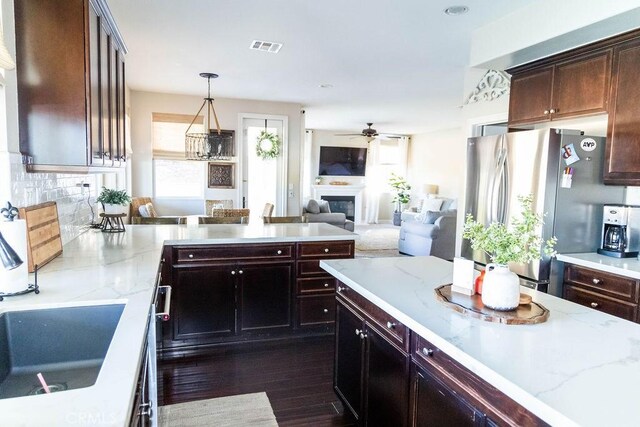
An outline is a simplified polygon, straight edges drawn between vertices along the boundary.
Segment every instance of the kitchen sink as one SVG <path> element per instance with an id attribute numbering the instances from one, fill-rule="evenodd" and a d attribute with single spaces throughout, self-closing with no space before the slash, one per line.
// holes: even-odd
<path id="1" fill-rule="evenodd" d="M 124 304 L 112 304 L 95 306 L 82 306 L 7 312 L 0 315 L 0 399 L 39 394 L 45 392 L 37 376 L 41 372 L 51 392 L 88 387 L 94 385 L 124 308 Z"/>

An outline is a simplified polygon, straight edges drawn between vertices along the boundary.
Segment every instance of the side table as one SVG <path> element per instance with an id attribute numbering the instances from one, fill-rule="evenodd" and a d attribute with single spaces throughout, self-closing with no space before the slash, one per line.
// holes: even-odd
<path id="1" fill-rule="evenodd" d="M 109 214 L 101 213 L 100 216 L 102 218 L 101 225 L 101 231 L 109 233 L 116 233 L 125 232 L 125 229 L 123 219 L 127 214 L 123 213 L 119 214 Z"/>

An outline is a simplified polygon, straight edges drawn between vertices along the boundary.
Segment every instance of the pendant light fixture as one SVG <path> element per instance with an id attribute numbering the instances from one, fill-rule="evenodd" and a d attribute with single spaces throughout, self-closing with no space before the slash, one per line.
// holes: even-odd
<path id="1" fill-rule="evenodd" d="M 191 122 L 185 134 L 185 148 L 186 158 L 190 160 L 229 160 L 235 155 L 234 151 L 233 134 L 228 132 L 221 131 L 217 115 L 215 111 L 213 103 L 214 99 L 211 96 L 211 79 L 215 79 L 219 75 L 212 73 L 199 73 L 200 76 L 207 79 L 208 85 L 208 93 L 198 111 Z M 206 113 L 203 133 L 189 132 L 192 126 L 198 119 L 206 105 Z M 215 128 L 212 127 L 212 117 L 215 124 Z"/>

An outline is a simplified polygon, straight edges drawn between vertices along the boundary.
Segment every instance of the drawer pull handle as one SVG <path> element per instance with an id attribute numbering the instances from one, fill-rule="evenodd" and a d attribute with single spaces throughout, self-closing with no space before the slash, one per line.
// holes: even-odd
<path id="1" fill-rule="evenodd" d="M 363 331 L 359 329 L 355 329 L 355 335 L 359 336 L 362 332 Z"/>
<path id="2" fill-rule="evenodd" d="M 593 284 L 598 285 L 601 281 L 600 279 L 594 278 L 593 277 L 592 282 Z"/>
<path id="3" fill-rule="evenodd" d="M 329 285 L 328 283 L 324 283 L 324 287 L 326 288 L 330 286 Z"/>
<path id="4" fill-rule="evenodd" d="M 549 110 L 544 110 L 543 114 L 546 115 L 550 114 L 549 113 Z"/>
<path id="5" fill-rule="evenodd" d="M 430 357 L 433 356 L 433 350 L 425 347 L 425 348 L 422 349 L 422 353 L 426 356 Z"/>
<path id="6" fill-rule="evenodd" d="M 231 275 L 235 275 L 236 273 L 236 271 L 231 271 Z"/>
<path id="7" fill-rule="evenodd" d="M 329 253 L 329 249 L 327 248 L 325 248 L 324 251 L 325 253 Z"/>
<path id="8" fill-rule="evenodd" d="M 323 308 L 323 313 L 328 313 L 329 311 L 329 310 L 325 308 L 324 310 Z"/>
<path id="9" fill-rule="evenodd" d="M 348 290 L 346 287 L 338 286 L 338 292 L 344 292 Z"/>
<path id="10" fill-rule="evenodd" d="M 595 302 L 591 302 L 590 305 L 592 308 L 596 308 L 600 305 L 599 304 Z"/>
<path id="11" fill-rule="evenodd" d="M 392 322 L 388 321 L 386 324 L 387 328 L 390 329 L 394 329 L 396 325 L 394 322 Z"/>
<path id="12" fill-rule="evenodd" d="M 280 251 L 279 249 L 277 252 L 278 255 L 281 255 L 282 253 L 281 249 Z"/>
<path id="13" fill-rule="evenodd" d="M 188 257 L 189 258 L 191 259 L 195 257 L 194 256 L 193 254 L 189 254 Z"/>
<path id="14" fill-rule="evenodd" d="M 243 270 L 239 270 L 238 273 L 238 274 L 242 275 L 240 274 L 243 274 Z"/>
<path id="15" fill-rule="evenodd" d="M 551 109 L 549 112 L 552 114 L 556 113 L 558 110 L 554 109 Z"/>
<path id="16" fill-rule="evenodd" d="M 364 332 L 360 334 L 360 338 L 363 340 L 367 338 L 367 334 L 365 334 Z"/>

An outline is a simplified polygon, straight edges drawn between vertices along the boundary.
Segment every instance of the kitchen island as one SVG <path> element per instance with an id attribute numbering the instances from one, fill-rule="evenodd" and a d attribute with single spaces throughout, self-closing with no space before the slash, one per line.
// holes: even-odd
<path id="1" fill-rule="evenodd" d="M 159 265 L 164 245 L 218 245 L 338 241 L 353 241 L 357 235 L 326 224 L 258 224 L 254 225 L 149 225 L 127 226 L 125 233 L 106 233 L 90 230 L 64 246 L 62 255 L 41 269 L 38 278 L 41 293 L 8 298 L 0 304 L 0 312 L 86 305 L 126 304 L 94 386 L 45 395 L 0 399 L 2 425 L 20 426 L 43 425 L 83 425 L 90 424 L 119 426 L 128 425 L 135 393 L 138 374 L 144 356 L 143 352 L 150 305 L 153 301 Z M 44 332 L 34 330 L 34 337 Z"/>
<path id="2" fill-rule="evenodd" d="M 533 290 L 522 288 L 522 292 L 532 295 L 533 300 L 548 308 L 551 314 L 547 322 L 534 325 L 507 325 L 491 323 L 465 316 L 448 308 L 436 299 L 434 289 L 452 281 L 452 264 L 434 257 L 409 257 L 323 261 L 321 266 L 343 283 L 346 300 L 349 292 L 355 292 L 411 331 L 412 340 L 427 340 L 454 361 L 550 425 L 613 426 L 637 425 L 637 392 L 640 381 L 640 325 Z M 391 321 L 386 325 L 396 331 L 402 330 Z M 385 326 L 377 327 L 373 321 L 375 330 L 384 332 Z M 434 355 L 425 348 L 426 360 Z M 412 349 L 411 358 L 420 349 Z"/>

